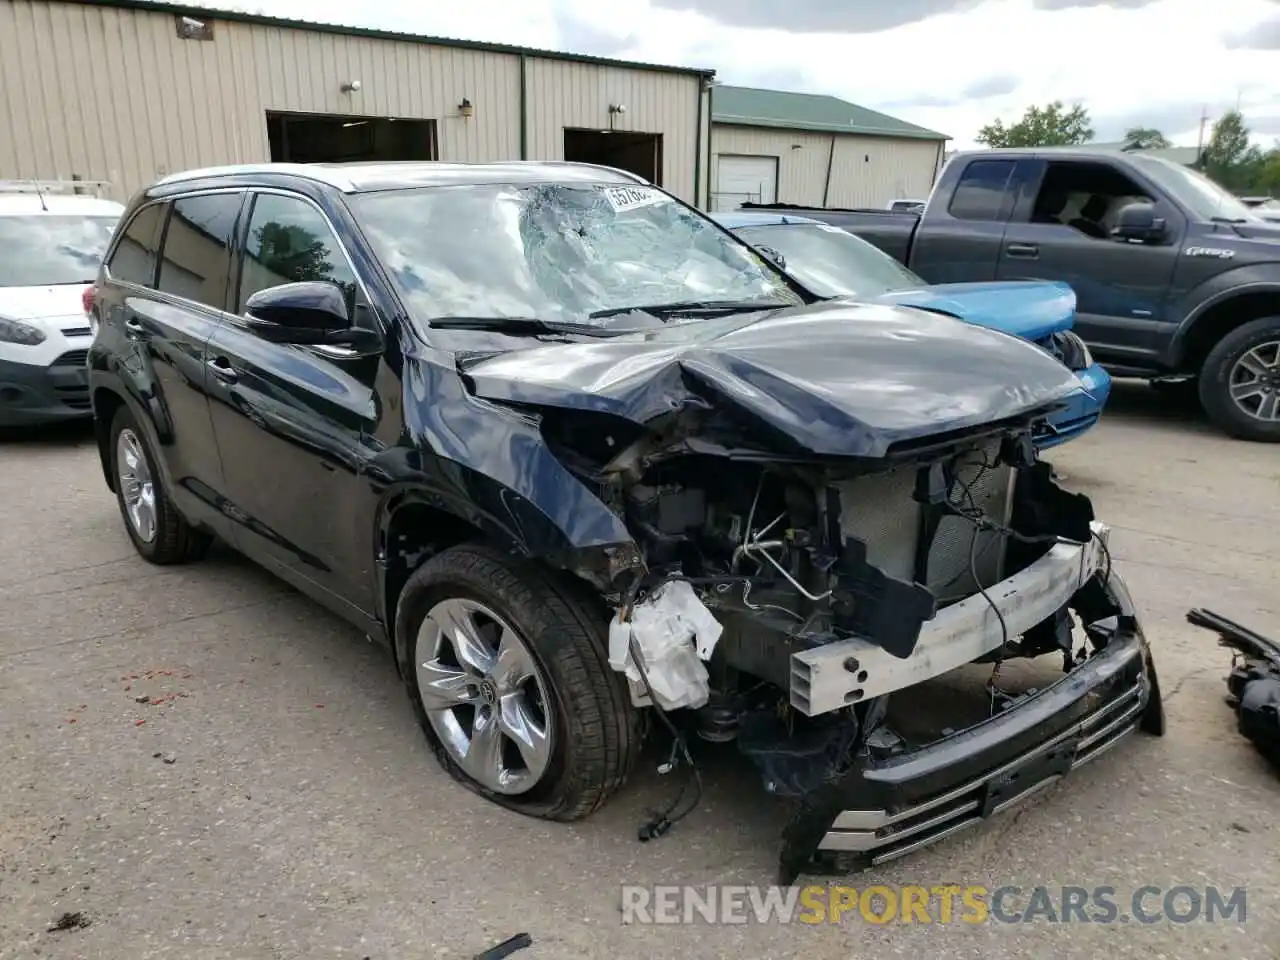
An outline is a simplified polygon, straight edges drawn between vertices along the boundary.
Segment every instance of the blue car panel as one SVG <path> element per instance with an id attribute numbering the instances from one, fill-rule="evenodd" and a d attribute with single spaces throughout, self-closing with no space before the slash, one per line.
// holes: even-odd
<path id="1" fill-rule="evenodd" d="M 1072 330 L 1076 312 L 1076 296 L 1070 285 L 1059 282 L 1008 281 L 926 285 L 921 281 L 921 287 L 897 289 L 874 296 L 850 296 L 861 301 L 914 307 L 948 314 L 970 323 L 1030 340 L 1053 353 L 1049 340 L 1053 335 Z M 1065 408 L 1051 418 L 1035 442 L 1040 449 L 1048 449 L 1077 437 L 1096 424 L 1110 395 L 1111 376 L 1090 358 L 1090 365 L 1073 371 L 1082 386 Z M 736 211 L 711 215 L 722 226 L 734 232 L 743 228 L 811 224 L 830 231 L 832 227 L 810 218 L 786 214 Z"/>

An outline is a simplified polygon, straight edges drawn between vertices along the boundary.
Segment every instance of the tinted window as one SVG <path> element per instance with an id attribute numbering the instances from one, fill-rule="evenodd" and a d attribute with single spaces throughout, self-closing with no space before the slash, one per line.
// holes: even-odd
<path id="1" fill-rule="evenodd" d="M 107 268 L 114 279 L 151 287 L 154 279 L 162 219 L 166 207 L 162 204 L 153 204 L 142 209 L 131 220 L 114 250 Z"/>
<path id="2" fill-rule="evenodd" d="M 327 281 L 339 285 L 347 295 L 348 307 L 354 306 L 355 276 L 324 216 L 313 206 L 303 200 L 272 194 L 259 194 L 255 200 L 245 243 L 246 247 L 240 282 L 239 310 L 252 293 L 290 282 Z"/>
<path id="3" fill-rule="evenodd" d="M 230 262 L 229 249 L 242 199 L 241 194 L 216 194 L 183 198 L 175 201 L 165 234 L 158 286 L 161 291 L 183 297 L 219 309 L 224 309 Z"/>
<path id="4" fill-rule="evenodd" d="M 949 207 L 950 214 L 958 219 L 973 220 L 1001 220 L 1001 210 L 1007 184 L 1014 169 L 1014 161 L 972 161 L 964 171 L 955 191 Z"/>
<path id="5" fill-rule="evenodd" d="M 93 217 L 40 214 L 28 216 L 0 216 L 0 275 L 0 287 L 83 284 L 93 282 L 117 221 L 117 217 Z"/>

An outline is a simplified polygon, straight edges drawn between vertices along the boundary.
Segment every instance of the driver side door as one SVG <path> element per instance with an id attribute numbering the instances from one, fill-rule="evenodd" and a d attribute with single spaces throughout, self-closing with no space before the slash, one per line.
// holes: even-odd
<path id="1" fill-rule="evenodd" d="M 257 336 L 244 321 L 244 304 L 254 292 L 297 281 L 330 281 L 346 292 L 352 322 L 380 326 L 334 226 L 321 207 L 308 197 L 281 191 L 257 191 L 250 196 L 241 235 L 230 314 L 208 346 L 212 420 L 223 467 L 228 513 L 234 522 L 237 546 L 245 553 L 352 622 L 366 623 L 374 611 L 372 527 L 361 519 L 361 505 L 368 502 L 358 491 L 363 466 L 382 447 L 374 437 L 383 409 L 376 383 L 382 353 L 362 355 L 346 347 L 274 343 Z"/>

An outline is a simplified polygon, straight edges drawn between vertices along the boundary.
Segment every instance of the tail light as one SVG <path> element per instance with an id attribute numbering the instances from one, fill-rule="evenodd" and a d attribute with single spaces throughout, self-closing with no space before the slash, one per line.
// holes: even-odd
<path id="1" fill-rule="evenodd" d="M 96 338 L 98 330 L 98 322 L 94 308 L 96 300 L 96 285 L 90 285 L 85 287 L 82 293 L 82 304 L 84 312 L 86 316 L 91 334 Z"/>

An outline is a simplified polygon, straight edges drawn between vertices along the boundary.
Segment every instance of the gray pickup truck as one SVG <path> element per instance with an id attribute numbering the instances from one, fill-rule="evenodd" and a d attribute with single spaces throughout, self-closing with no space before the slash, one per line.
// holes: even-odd
<path id="1" fill-rule="evenodd" d="M 1174 163 L 1142 154 L 1071 148 L 993 150 L 958 154 L 947 164 L 922 213 L 744 205 L 744 209 L 791 211 L 841 227 L 879 246 L 931 283 L 1028 279 L 1066 281 L 1076 290 L 1078 308 L 1076 328 L 1099 362 L 1115 375 L 1142 377 L 1166 384 L 1180 381 L 1193 388 L 1211 420 L 1229 435 L 1253 441 L 1280 442 L 1280 224 L 1267 222 L 1208 178 Z"/>

